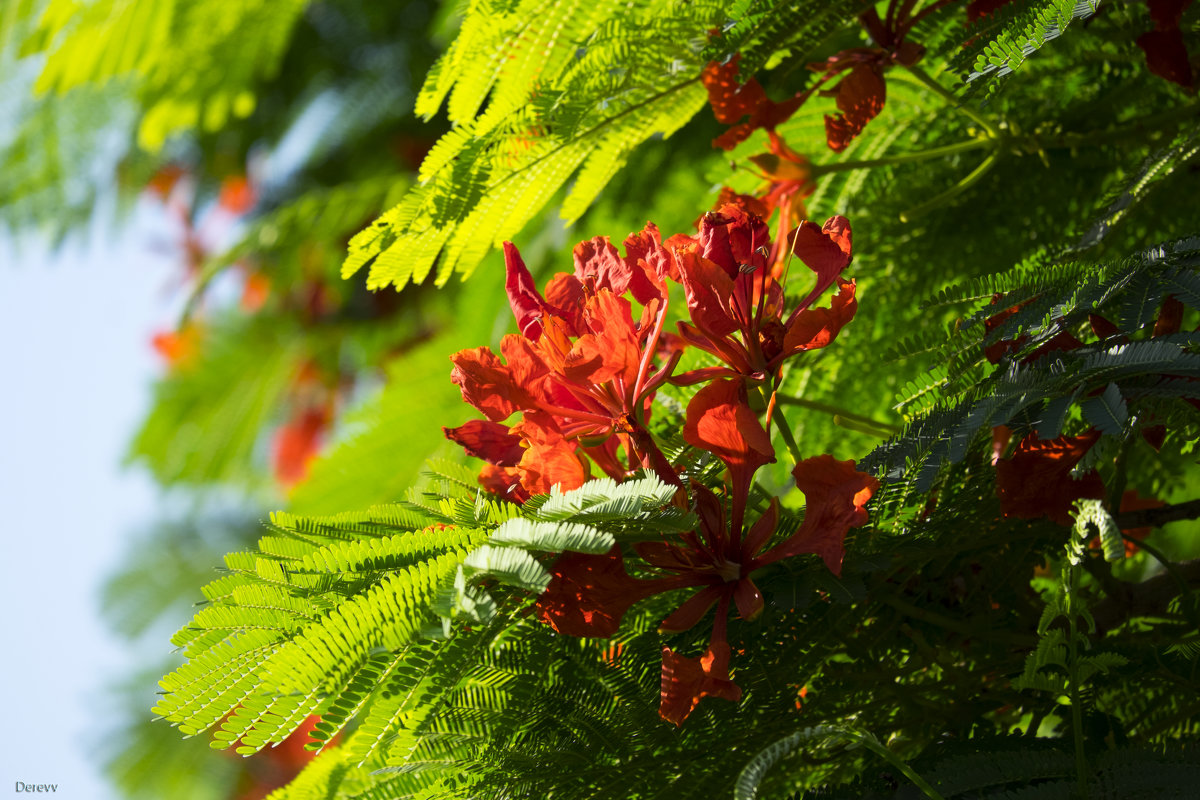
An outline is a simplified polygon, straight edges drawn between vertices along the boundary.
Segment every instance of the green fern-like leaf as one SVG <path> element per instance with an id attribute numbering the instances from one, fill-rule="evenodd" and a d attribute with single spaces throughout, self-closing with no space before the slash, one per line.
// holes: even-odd
<path id="1" fill-rule="evenodd" d="M 984 79 L 1003 77 L 1020 68 L 1024 61 L 1047 42 L 1061 36 L 1073 21 L 1089 17 L 1095 13 L 1100 0 L 1045 0 L 1025 4 L 1016 12 L 1012 12 L 980 36 L 985 37 L 977 44 L 973 67 L 965 79 L 968 85 Z"/>

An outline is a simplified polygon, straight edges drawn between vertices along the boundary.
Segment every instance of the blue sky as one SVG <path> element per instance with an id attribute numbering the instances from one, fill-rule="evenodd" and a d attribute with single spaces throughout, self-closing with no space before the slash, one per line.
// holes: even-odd
<path id="1" fill-rule="evenodd" d="M 31 241 L 18 248 L 0 237 L 0 461 L 0 501 L 3 505 L 3 559 L 7 569 L 0 593 L 6 654 L 3 663 L 6 713 L 0 763 L 0 793 L 14 792 L 14 782 L 59 785 L 54 797 L 105 800 L 116 798 L 104 780 L 94 754 L 112 722 L 103 715 L 112 705 L 104 684 L 128 671 L 134 662 L 121 641 L 111 636 L 98 614 L 100 585 L 140 526 L 152 519 L 158 492 L 145 472 L 119 467 L 128 442 L 149 405 L 151 384 L 160 367 L 149 341 L 155 331 L 171 327 L 178 300 L 178 263 L 147 233 L 148 225 L 134 224 L 119 239 L 91 237 L 51 254 Z"/>

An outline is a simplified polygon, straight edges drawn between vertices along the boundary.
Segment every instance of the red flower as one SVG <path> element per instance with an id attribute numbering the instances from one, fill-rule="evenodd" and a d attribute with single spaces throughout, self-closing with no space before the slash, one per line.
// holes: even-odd
<path id="1" fill-rule="evenodd" d="M 802 223 L 789 237 L 786 249 L 776 244 L 774 249 L 795 254 L 818 275 L 811 293 L 784 318 L 784 296 L 780 283 L 767 268 L 772 252 L 769 230 L 763 221 L 735 206 L 725 206 L 720 213 L 708 213 L 701 221 L 698 239 L 672 237 L 687 300 L 692 324 L 680 323 L 679 330 L 684 340 L 720 358 L 727 366 L 698 369 L 672 378 L 673 383 L 685 385 L 727 376 L 760 382 L 775 378 L 783 360 L 797 353 L 827 345 L 856 313 L 855 283 L 840 280 L 839 274 L 851 261 L 851 234 L 848 220 L 839 216 L 830 218 L 822 228 L 811 222 Z M 836 280 L 840 291 L 829 309 L 811 309 L 812 303 Z"/>
<path id="2" fill-rule="evenodd" d="M 770 152 L 751 156 L 750 160 L 761 170 L 768 183 L 762 202 L 768 211 L 762 217 L 767 218 L 773 209 L 780 209 L 779 229 L 786 230 L 791 228 L 792 220 L 803 219 L 806 215 L 804 200 L 816 190 L 812 180 L 811 165 L 807 158 L 791 149 L 775 131 L 770 131 L 768 139 Z M 745 209 L 754 213 L 753 209 Z"/>
<path id="3" fill-rule="evenodd" d="M 1050 440 L 1041 440 L 1032 432 L 1018 445 L 1011 458 L 1000 460 L 996 465 L 997 488 L 1004 516 L 1033 519 L 1045 516 L 1062 525 L 1072 525 L 1073 502 L 1082 498 L 1102 499 L 1105 495 L 1105 487 L 1099 475 L 1092 471 L 1077 481 L 1069 473 L 1100 437 L 1100 432 L 1094 430 L 1076 437 L 1061 436 Z"/>
<path id="4" fill-rule="evenodd" d="M 869 520 L 865 505 L 879 487 L 878 481 L 868 474 L 855 471 L 853 461 L 838 461 L 828 454 L 803 460 L 792 470 L 797 486 L 806 495 L 805 518 L 799 530 L 788 539 L 755 560 L 756 565 L 762 565 L 799 554 L 811 553 L 820 556 L 832 573 L 840 575 L 844 552 L 844 538 L 850 528 L 863 525 Z"/>
<path id="5" fill-rule="evenodd" d="M 1011 0 L 971 0 L 967 7 L 967 19 L 969 23 L 974 22 L 982 18 L 989 16 L 1004 6 L 1013 1 Z"/>
<path id="6" fill-rule="evenodd" d="M 553 567 L 551 583 L 538 599 L 535 610 L 538 618 L 559 633 L 584 638 L 608 638 L 616 633 L 625 612 L 635 603 L 665 589 L 660 582 L 634 579 L 626 574 L 620 548 L 614 547 L 607 555 L 593 555 L 568 552 L 559 558 Z"/>
<path id="7" fill-rule="evenodd" d="M 687 408 L 683 437 L 690 444 L 718 455 L 729 471 L 734 500 L 734 528 L 740 527 L 745 502 L 755 472 L 762 466 L 775 460 L 774 449 L 769 436 L 758 420 L 758 415 L 750 408 L 744 383 L 736 380 L 717 380 L 702 388 L 691 400 Z"/>
<path id="8" fill-rule="evenodd" d="M 663 247 L 657 228 L 649 223 L 641 233 L 629 236 L 624 259 L 605 238 L 592 239 L 575 247 L 575 274 L 559 273 L 550 282 L 543 297 L 515 247 L 506 242 L 507 294 L 521 334 L 506 336 L 501 343 L 502 359 L 484 347 L 454 353 L 452 379 L 460 387 L 464 399 L 486 415 L 491 425 L 481 423 L 446 430 L 446 435 L 497 467 L 516 469 L 523 494 L 546 492 L 555 484 L 566 490 L 578 487 L 588 477 L 587 455 L 608 474 L 619 479 L 638 467 L 648 467 L 670 482 L 679 481 L 644 427 L 652 393 L 667 377 L 681 354 L 676 346 L 662 353 L 666 363 L 653 372 L 650 365 L 659 353 L 667 305 L 663 279 L 677 273 L 672 253 Z M 632 304 L 620 295 L 628 290 L 644 305 L 638 321 L 634 321 Z M 513 475 L 492 470 L 487 475 L 490 485 Z M 631 463 L 621 464 L 614 438 L 619 441 Z M 500 425 L 519 410 L 523 417 L 517 425 Z"/>
<path id="9" fill-rule="evenodd" d="M 256 192 L 244 175 L 233 175 L 224 179 L 220 186 L 218 201 L 219 205 L 235 215 L 244 214 L 252 208 L 257 199 Z"/>
<path id="10" fill-rule="evenodd" d="M 463 447 L 467 454 L 501 467 L 514 467 L 520 462 L 525 452 L 521 437 L 512 434 L 507 426 L 487 420 L 472 420 L 457 428 L 442 428 L 446 437 Z"/>
<path id="11" fill-rule="evenodd" d="M 1071 350 L 1082 346 L 1082 342 L 1067 330 L 1061 330 L 1021 360 L 1021 364 L 1028 364 L 1050 352 Z M 1012 340 L 998 340 L 985 347 L 985 357 L 993 364 L 997 364 L 1010 353 L 1019 350 L 1029 338 L 1022 335 Z M 989 334 L 1031 301 L 1031 299 L 1005 309 L 984 320 L 985 332 Z M 995 294 L 991 301 L 994 306 L 1003 298 L 1003 294 Z"/>
<path id="12" fill-rule="evenodd" d="M 883 70 L 889 61 L 881 51 L 857 49 L 845 51 L 832 57 L 822 65 L 814 65 L 814 69 L 825 68 L 825 80 L 842 71 L 849 69 L 849 73 L 831 90 L 822 91 L 822 95 L 835 97 L 839 114 L 824 116 L 828 147 L 835 152 L 842 152 L 881 111 L 886 101 L 886 84 L 883 77 Z"/>
<path id="13" fill-rule="evenodd" d="M 250 272 L 245 276 L 240 303 L 241 308 L 248 313 L 253 313 L 261 309 L 265 303 L 270 293 L 271 284 L 269 278 L 261 272 Z"/>
<path id="14" fill-rule="evenodd" d="M 183 167 L 168 163 L 156 171 L 147 183 L 147 189 L 156 194 L 162 199 L 166 200 L 180 180 L 187 174 Z"/>
<path id="15" fill-rule="evenodd" d="M 713 146 L 726 150 L 732 149 L 756 130 L 762 128 L 771 130 L 792 116 L 810 94 L 808 90 L 778 104 L 768 99 L 761 85 L 752 77 L 744 83 L 737 83 L 740 54 L 736 54 L 726 63 L 713 62 L 707 65 L 700 77 L 708 92 L 710 105 L 718 122 L 733 126 L 713 142 Z M 736 124 L 745 116 L 751 117 L 747 122 Z"/>
<path id="16" fill-rule="evenodd" d="M 165 361 L 170 368 L 177 369 L 185 368 L 194 361 L 198 353 L 201 334 L 200 328 L 195 325 L 187 325 L 175 331 L 160 332 L 152 337 L 152 344 L 154 348 Z"/>
<path id="17" fill-rule="evenodd" d="M 825 455 L 801 462 L 793 473 L 806 498 L 806 517 L 800 528 L 777 545 L 765 551 L 779 524 L 778 502 L 772 502 L 767 511 L 746 531 L 736 516 L 745 506 L 745 494 L 736 484 L 732 492 L 735 521 L 729 525 L 723 503 L 702 485 L 693 487 L 699 528 L 669 541 L 652 541 L 635 544 L 636 553 L 659 574 L 650 580 L 628 577 L 618 548 L 604 556 L 564 555 L 555 565 L 552 581 L 537 603 L 538 616 L 561 633 L 580 636 L 609 637 L 618 630 L 624 613 L 637 601 L 670 590 L 692 587 L 697 590 L 659 624 L 662 632 L 680 632 L 693 627 L 715 604 L 716 610 L 708 653 L 700 660 L 686 659 L 664 650 L 661 716 L 679 725 L 704 695 L 739 700 L 741 691 L 728 679 L 727 616 L 734 607 L 743 619 L 754 619 L 762 612 L 765 600 L 751 577 L 756 570 L 780 559 L 805 553 L 819 554 L 832 571 L 840 573 L 843 541 L 848 529 L 867 522 L 865 505 L 879 485 L 873 477 L 854 471 L 852 462 L 839 462 Z"/>
<path id="18" fill-rule="evenodd" d="M 331 410 L 324 406 L 302 408 L 277 431 L 274 446 L 274 467 L 276 479 L 285 486 L 293 486 L 306 478 L 312 461 L 316 457 L 326 430 L 331 420 Z"/>
<path id="19" fill-rule="evenodd" d="M 1144 51 L 1148 67 L 1152 73 L 1186 88 L 1193 88 L 1194 78 L 1189 56 L 1180 26 L 1182 16 L 1193 0 L 1147 0 L 1151 18 L 1155 24 L 1155 29 L 1138 37 L 1136 43 Z"/>

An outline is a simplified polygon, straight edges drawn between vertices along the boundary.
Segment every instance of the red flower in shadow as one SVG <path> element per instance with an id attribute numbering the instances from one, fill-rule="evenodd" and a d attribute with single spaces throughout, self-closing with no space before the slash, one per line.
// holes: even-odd
<path id="1" fill-rule="evenodd" d="M 1193 0 L 1146 0 L 1155 27 L 1137 38 L 1136 42 L 1143 51 L 1150 71 L 1158 76 L 1188 89 L 1194 87 L 1194 76 L 1188 52 L 1180 26 L 1183 14 L 1191 4 Z"/>
<path id="2" fill-rule="evenodd" d="M 1034 432 L 1027 435 L 1017 447 L 1011 458 L 999 460 L 996 464 L 997 488 L 1004 516 L 1028 519 L 1035 519 L 1045 516 L 1062 525 L 1071 525 L 1074 500 L 1085 498 L 1102 499 L 1105 494 L 1105 487 L 1099 475 L 1092 471 L 1078 480 L 1071 478 L 1071 471 L 1100 437 L 1100 432 L 1093 430 L 1076 437 L 1062 436 L 1048 440 L 1040 440 Z"/>
<path id="3" fill-rule="evenodd" d="M 763 611 L 764 598 L 752 578 L 754 571 L 784 558 L 807 553 L 818 554 L 829 568 L 840 575 L 844 537 L 850 528 L 867 523 L 865 505 L 879 486 L 874 477 L 855 471 L 852 462 L 837 462 L 828 455 L 802 461 L 792 473 L 806 497 L 805 521 L 797 530 L 773 547 L 767 548 L 778 527 L 779 513 L 777 501 L 746 531 L 738 521 L 730 525 L 723 502 L 703 486 L 693 486 L 699 528 L 670 540 L 636 543 L 635 551 L 656 575 L 645 580 L 629 576 L 618 548 L 605 555 L 566 554 L 555 564 L 550 585 L 537 602 L 537 616 L 561 634 L 605 638 L 615 634 L 626 611 L 635 603 L 650 596 L 675 589 L 692 588 L 697 590 L 660 623 L 661 632 L 685 632 L 699 622 L 713 606 L 717 606 L 708 651 L 699 659 L 687 659 L 665 648 L 660 715 L 678 726 L 704 696 L 715 696 L 737 701 L 741 691 L 729 680 L 728 613 L 734 607 L 742 619 L 754 619 Z M 746 506 L 735 485 L 733 508 Z"/>

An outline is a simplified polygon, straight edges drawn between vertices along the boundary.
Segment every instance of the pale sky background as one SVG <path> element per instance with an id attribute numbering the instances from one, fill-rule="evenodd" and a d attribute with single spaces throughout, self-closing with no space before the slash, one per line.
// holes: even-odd
<path id="1" fill-rule="evenodd" d="M 99 590 L 132 536 L 153 520 L 159 490 L 143 470 L 119 467 L 135 428 L 149 408 L 151 383 L 161 368 L 150 341 L 155 332 L 172 327 L 179 304 L 179 263 L 168 247 L 170 235 L 150 235 L 153 212 L 143 207 L 119 238 L 90 233 L 52 254 L 32 240 L 17 248 L 0 234 L 0 528 L 5 569 L 2 583 L 4 722 L 0 736 L 0 795 L 14 794 L 15 782 L 59 785 L 54 797 L 72 800 L 116 800 L 97 763 L 98 741 L 114 726 L 104 715 L 113 705 L 104 685 L 129 673 L 137 662 L 99 617 Z"/>

